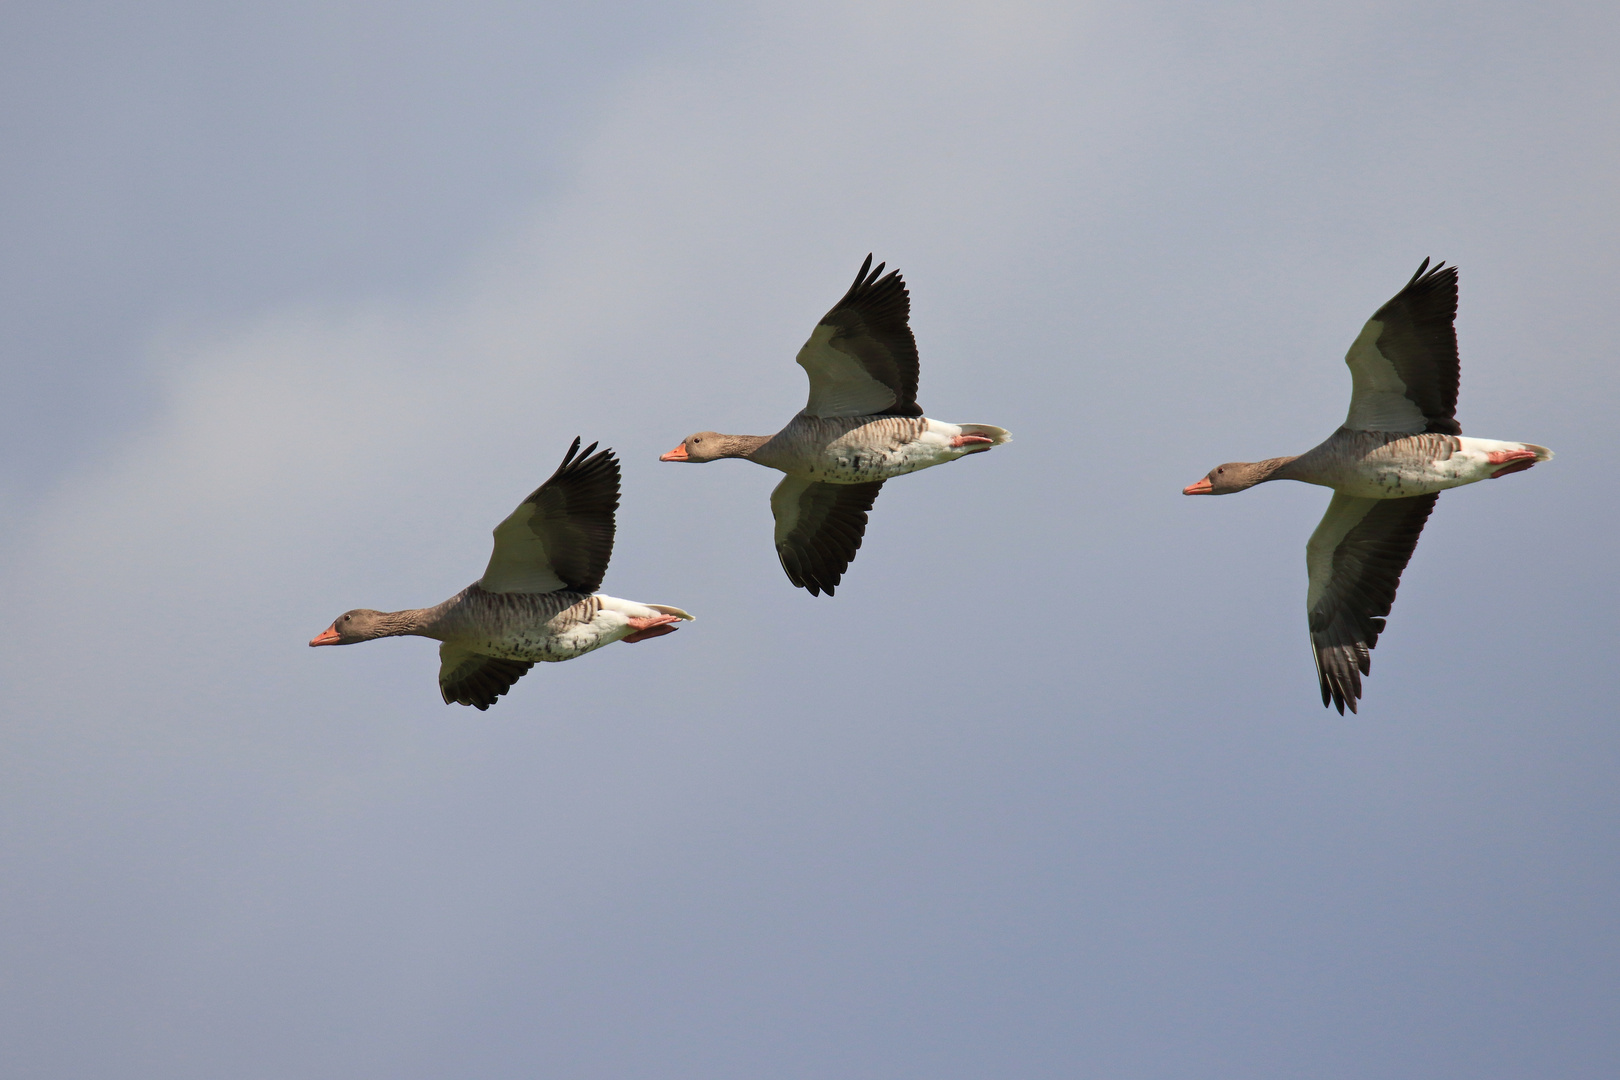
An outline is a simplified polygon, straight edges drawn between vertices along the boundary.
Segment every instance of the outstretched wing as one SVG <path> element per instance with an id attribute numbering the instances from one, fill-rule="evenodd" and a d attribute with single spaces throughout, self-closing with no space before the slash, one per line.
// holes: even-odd
<path id="1" fill-rule="evenodd" d="M 1430 269 L 1426 258 L 1409 283 L 1368 321 L 1345 357 L 1353 378 L 1352 400 L 1345 424 L 1349 429 L 1412 433 L 1427 432 L 1457 435 L 1462 431 L 1455 418 L 1460 369 L 1454 325 L 1458 293 L 1457 269 L 1441 263 Z"/>
<path id="2" fill-rule="evenodd" d="M 1326 514 L 1308 543 L 1308 622 L 1324 705 L 1334 704 L 1342 716 L 1346 705 L 1355 714 L 1361 691 L 1361 676 L 1370 672 L 1370 652 L 1384 628 L 1401 578 L 1439 493 L 1387 500 L 1357 498 L 1335 493 Z"/>
<path id="3" fill-rule="evenodd" d="M 795 586 L 807 589 L 813 596 L 823 592 L 831 596 L 861 544 L 869 512 L 884 481 L 847 485 L 828 484 L 787 476 L 772 493 L 771 502 L 775 523 L 775 543 L 784 571 Z"/>
<path id="4" fill-rule="evenodd" d="M 445 643 L 440 647 L 441 663 L 439 681 L 444 702 L 473 706 L 484 712 L 533 666 L 533 662 L 503 659 L 476 653 Z"/>
<path id="5" fill-rule="evenodd" d="M 589 594 L 599 588 L 612 553 L 620 477 L 619 463 L 610 449 L 593 455 L 595 442 L 579 454 L 580 438 L 576 438 L 557 471 L 494 530 L 494 549 L 479 586 L 493 593 L 544 593 L 565 589 Z"/>
<path id="6" fill-rule="evenodd" d="M 884 263 L 871 270 L 872 256 L 868 255 L 847 294 L 823 317 L 797 355 L 797 362 L 808 371 L 811 392 L 803 415 L 815 417 L 842 417 L 878 414 L 921 416 L 923 412 L 916 402 L 919 363 L 915 341 L 909 326 L 910 297 L 898 270 L 881 277 Z"/>

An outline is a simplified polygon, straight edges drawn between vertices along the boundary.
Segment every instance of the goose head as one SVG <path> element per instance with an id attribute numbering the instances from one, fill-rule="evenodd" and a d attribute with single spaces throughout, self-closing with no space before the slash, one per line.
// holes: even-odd
<path id="1" fill-rule="evenodd" d="M 1183 489 L 1184 495 L 1220 495 L 1244 490 L 1270 478 L 1276 467 L 1273 461 L 1263 462 L 1231 462 L 1213 468 L 1205 477 Z"/>
<path id="2" fill-rule="evenodd" d="M 309 646 L 344 645 L 389 635 L 393 632 L 384 622 L 385 613 L 369 609 L 354 609 L 339 616 L 330 627 L 309 642 Z"/>
<path id="3" fill-rule="evenodd" d="M 660 461 L 677 462 L 704 463 L 727 457 L 747 457 L 762 443 L 766 441 L 766 437 L 728 435 L 712 431 L 705 431 L 691 435 L 672 450 L 660 456 Z"/>

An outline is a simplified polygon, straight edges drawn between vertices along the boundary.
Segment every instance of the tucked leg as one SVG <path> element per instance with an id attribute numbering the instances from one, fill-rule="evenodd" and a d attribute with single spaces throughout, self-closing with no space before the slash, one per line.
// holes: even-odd
<path id="1" fill-rule="evenodd" d="M 622 639 L 623 641 L 633 643 L 660 637 L 674 632 L 677 627 L 671 624 L 681 621 L 678 616 L 668 615 L 660 615 L 643 618 L 630 618 L 628 622 L 635 632 Z"/>
<path id="2" fill-rule="evenodd" d="M 1489 478 L 1498 478 L 1502 476 L 1531 468 L 1538 461 L 1535 452 L 1527 450 L 1518 450 L 1514 451 L 1493 451 L 1486 456 L 1489 464 L 1506 466 L 1492 472 Z"/>

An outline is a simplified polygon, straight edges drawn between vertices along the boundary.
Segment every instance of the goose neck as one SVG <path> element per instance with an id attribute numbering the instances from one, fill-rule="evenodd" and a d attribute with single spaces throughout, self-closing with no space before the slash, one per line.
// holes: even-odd
<path id="1" fill-rule="evenodd" d="M 1284 479 L 1302 479 L 1295 466 L 1302 455 L 1294 455 L 1263 460 L 1254 464 L 1256 478 L 1255 483 Z"/>
<path id="2" fill-rule="evenodd" d="M 752 459 L 756 451 L 770 441 L 771 436 L 748 435 L 724 435 L 718 450 L 718 457 Z"/>
<path id="3" fill-rule="evenodd" d="M 382 613 L 376 622 L 377 636 L 416 636 L 435 637 L 433 630 L 444 605 L 439 605 L 433 608 L 413 609 Z"/>

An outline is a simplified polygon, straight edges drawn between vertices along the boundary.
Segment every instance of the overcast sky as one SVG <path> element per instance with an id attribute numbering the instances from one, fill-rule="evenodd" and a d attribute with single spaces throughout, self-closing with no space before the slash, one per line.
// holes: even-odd
<path id="1" fill-rule="evenodd" d="M 196 1080 L 550 1078 L 1344 1078 L 1606 1078 L 1620 1074 L 1620 723 L 1616 722 L 1613 431 L 1620 314 L 1620 10 L 1607 3 L 523 3 L 174 3 L 13 3 L 0 12 L 0 363 L 0 583 L 6 615 L 0 651 L 0 1050 L 16 1078 Z M 1464 432 L 1551 445 L 1556 462 L 1443 496 L 1405 578 L 1356 718 L 1321 709 L 1304 621 L 1304 545 L 1329 496 L 1303 484 L 1193 501 L 1178 492 L 1216 463 L 1301 452 L 1333 431 L 1349 399 L 1345 347 L 1426 256 L 1460 265 Z M 663 466 L 655 458 L 695 429 L 771 433 L 805 400 L 794 352 L 870 251 L 907 275 L 929 415 L 1009 427 L 1011 446 L 889 484 L 836 599 L 792 589 L 771 550 L 770 473 L 742 462 Z M 606 592 L 696 613 L 677 635 L 534 670 L 487 714 L 440 703 L 434 642 L 408 638 L 313 652 L 304 643 L 344 609 L 437 603 L 482 572 L 492 527 L 551 470 L 576 433 L 619 450 L 625 489 Z"/>

